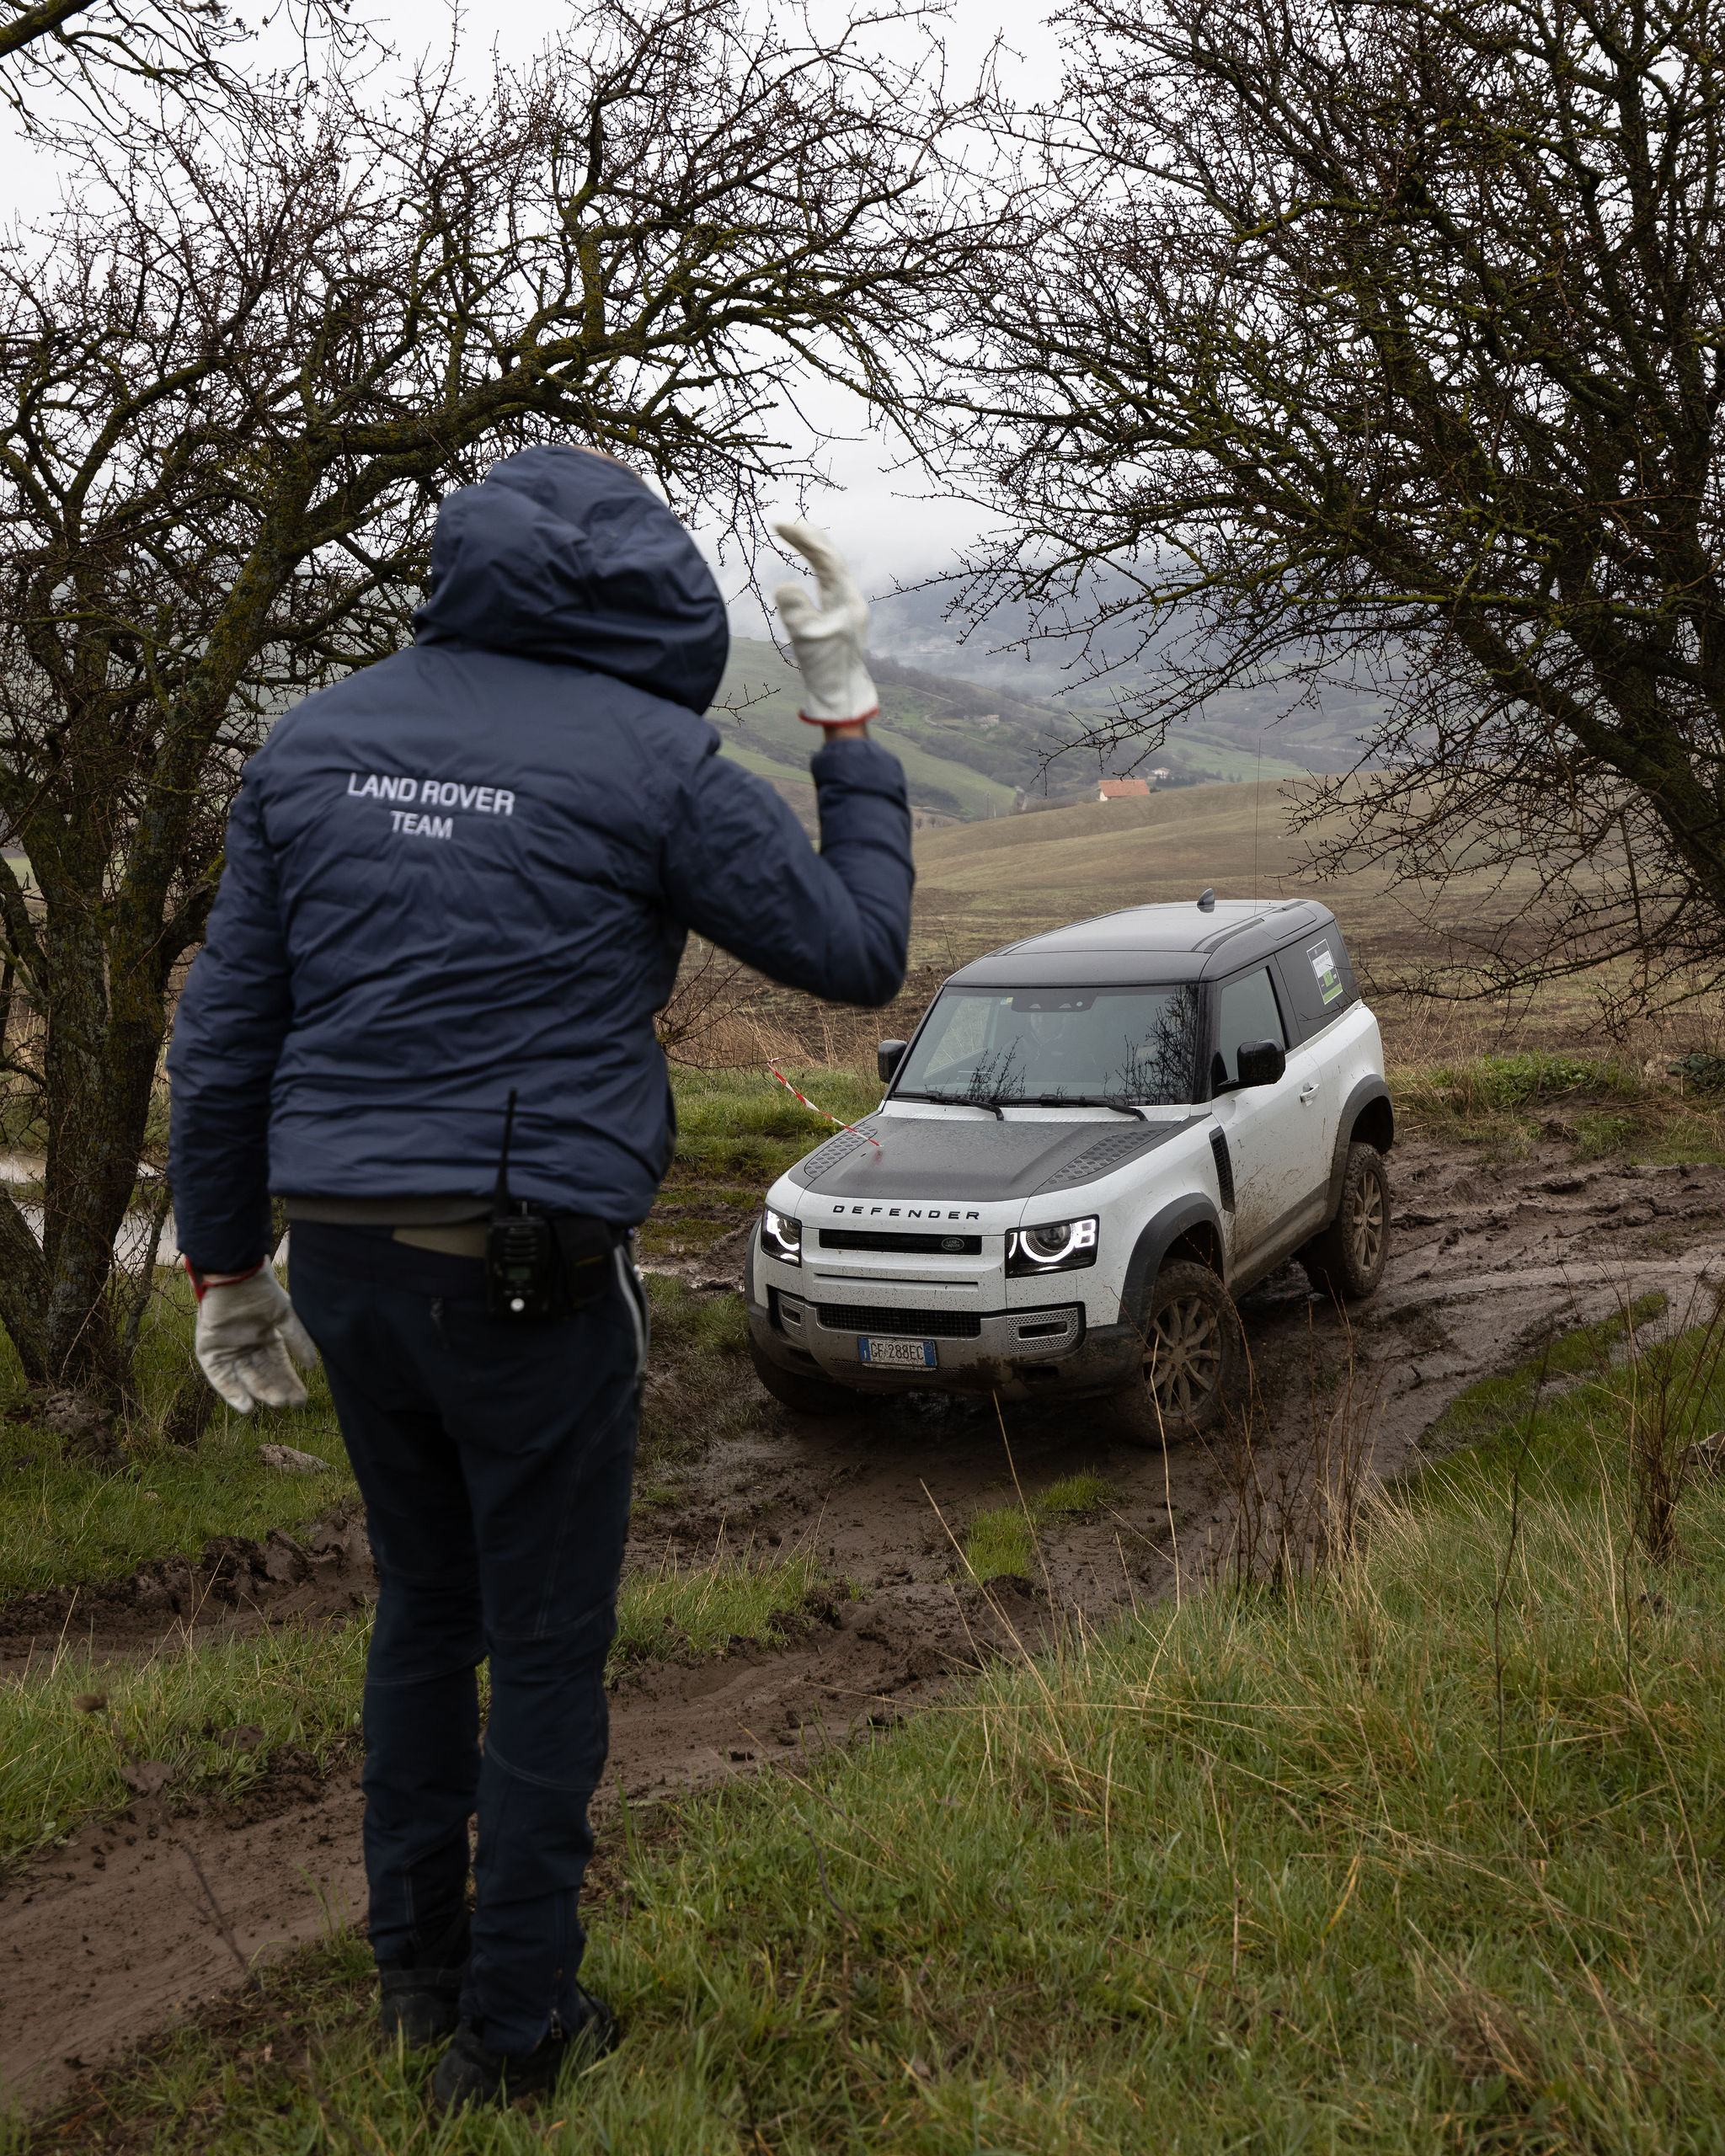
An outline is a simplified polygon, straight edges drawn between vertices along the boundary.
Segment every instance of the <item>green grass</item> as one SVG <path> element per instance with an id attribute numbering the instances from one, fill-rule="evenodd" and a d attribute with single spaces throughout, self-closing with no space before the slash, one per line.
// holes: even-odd
<path id="1" fill-rule="evenodd" d="M 1429 1429 L 1420 1443 L 1436 1457 L 1465 1445 L 1482 1446 L 1481 1458 L 1489 1459 L 1498 1444 L 1514 1441 L 1535 1398 L 1560 1389 L 1567 1392 L 1574 1379 L 1605 1377 L 1610 1371 L 1613 1356 L 1622 1352 L 1627 1336 L 1638 1334 L 1666 1310 L 1667 1297 L 1658 1290 L 1633 1299 L 1626 1311 L 1559 1333 L 1514 1368 L 1479 1380 L 1455 1396 Z M 1595 1403 L 1591 1393 L 1580 1405 L 1589 1411 Z M 1556 1413 L 1555 1402 L 1546 1401 L 1549 1412 Z"/>
<path id="2" fill-rule="evenodd" d="M 1113 1502 L 1118 1493 L 1104 1478 L 1092 1470 L 1081 1470 L 1056 1481 L 1029 1501 L 1038 1520 L 1083 1517 Z"/>
<path id="3" fill-rule="evenodd" d="M 1089 1470 L 1061 1478 L 1039 1492 L 1016 1497 L 1012 1505 L 981 1510 L 974 1518 L 964 1544 L 964 1559 L 969 1573 L 980 1582 L 1002 1576 L 1034 1576 L 1037 1529 L 1057 1521 L 1083 1517 L 1112 1501 L 1116 1493 L 1103 1477 Z"/>
<path id="4" fill-rule="evenodd" d="M 1002 1576 L 1030 1577 L 1035 1570 L 1035 1545 L 1031 1526 L 1022 1510 L 1014 1506 L 985 1510 L 977 1514 L 966 1535 L 964 1549 L 964 1563 L 975 1580 L 984 1582 Z"/>
<path id="5" fill-rule="evenodd" d="M 1509 1456 L 1500 1439 L 1382 1499 L 1357 1553 L 1282 1594 L 1213 1593 L 1068 1641 L 1034 1667 L 996 1668 L 969 1694 L 857 1751 L 687 1804 L 674 1839 L 626 1844 L 627 1892 L 598 1916 L 585 1977 L 622 2013 L 626 2043 L 550 2106 L 494 2118 L 430 2121 L 422 2102 L 432 2059 L 380 2060 L 369 2047 L 364 1962 L 346 1940 L 302 1958 L 276 1987 L 316 2054 L 324 2123 L 301 2064 L 252 2022 L 183 2029 L 104 2085 L 130 2148 L 283 2153 L 335 2143 L 400 2152 L 629 2151 L 633 2156 L 874 2151 L 896 2156 L 1163 2152 L 1716 2152 L 1725 2146 L 1717 2004 L 1725 1993 L 1725 1479 L 1698 1482 L 1683 1502 L 1681 1562 L 1656 1570 L 1627 1541 L 1626 1372 L 1566 1393 L 1514 1433 L 1525 1499 L 1514 1544 L 1508 1540 Z M 1692 1404 L 1696 1430 L 1725 1419 L 1725 1401 L 1710 1387 Z M 17 2148 L 61 2147 L 51 2121 Z"/>
<path id="6" fill-rule="evenodd" d="M 1696 1096 L 1660 1075 L 1650 1077 L 1636 1064 L 1619 1058 L 1552 1052 L 1492 1054 L 1430 1066 L 1391 1065 L 1390 1080 L 1398 1115 L 1413 1118 L 1427 1135 L 1482 1148 L 1491 1158 L 1525 1158 L 1540 1141 L 1558 1137 L 1570 1143 L 1578 1162 L 1613 1158 L 1655 1164 L 1725 1161 L 1725 1103 L 1714 1096 Z"/>
<path id="7" fill-rule="evenodd" d="M 165 1271 L 140 1344 L 138 1374 L 143 1404 L 126 1437 L 119 1467 L 95 1467 L 67 1456 L 62 1438 L 29 1422 L 0 1421 L 0 1599 L 40 1588 L 104 1583 L 128 1577 L 144 1563 L 170 1557 L 197 1558 L 211 1536 L 232 1534 L 263 1540 L 274 1526 L 296 1531 L 357 1493 L 321 1368 L 306 1374 L 310 1398 L 306 1409 L 238 1415 L 219 1404 L 195 1449 L 164 1442 L 160 1424 L 177 1385 L 191 1380 L 192 1305 L 184 1277 Z M 642 1424 L 641 1462 L 650 1482 L 749 1416 L 752 1392 L 747 1373 L 745 1314 L 740 1298 L 697 1294 L 679 1280 L 649 1276 L 654 1346 Z M 262 1463 L 259 1445 L 283 1442 L 328 1463 L 323 1475 L 287 1476 Z M 16 1364 L 0 1370 L 0 1402 L 24 1403 Z"/>
<path id="8" fill-rule="evenodd" d="M 189 1641 L 177 1633 L 147 1656 L 94 1661 L 84 1647 L 51 1655 L 44 1665 L 0 1684 L 0 1867 L 67 1835 L 76 1824 L 123 1809 L 130 1801 L 121 1770 L 129 1756 L 170 1764 L 175 1797 L 220 1794 L 238 1797 L 266 1773 L 275 1747 L 293 1745 L 321 1769 L 356 1740 L 370 1621 L 265 1627 L 237 1638 Z M 610 1674 L 649 1657 L 697 1661 L 720 1657 L 735 1644 L 782 1646 L 808 1622 L 810 1603 L 834 1592 L 823 1567 L 807 1552 L 781 1560 L 745 1552 L 623 1581 Z M 244 1749 L 222 1740 L 221 1733 L 241 1728 L 253 1739 Z M 97 1697 L 104 1704 L 95 1711 L 77 1703 Z"/>
<path id="9" fill-rule="evenodd" d="M 642 1231 L 644 1262 L 695 1256 L 745 1225 L 757 1211 L 768 1185 L 833 1132 L 834 1126 L 801 1105 L 771 1077 L 763 1062 L 743 1069 L 678 1070 L 676 1076 L 679 1125 L 676 1154 L 660 1197 Z M 849 1123 L 877 1107 L 884 1091 L 873 1069 L 832 1065 L 814 1070 L 784 1067 L 786 1076 L 829 1113 Z"/>
<path id="10" fill-rule="evenodd" d="M 29 1422 L 0 1422 L 0 1599 L 35 1588 L 109 1582 L 129 1576 L 142 1563 L 177 1555 L 195 1558 L 211 1535 L 232 1534 L 262 1539 L 272 1527 L 300 1528 L 356 1493 L 321 1369 L 307 1374 L 310 1401 L 305 1409 L 236 1415 L 219 1403 L 195 1449 L 164 1442 L 160 1421 L 178 1383 L 190 1380 L 192 1319 L 187 1283 L 166 1272 L 140 1348 L 139 1374 L 144 1401 L 117 1468 L 92 1466 L 66 1456 L 62 1438 Z M 328 1463 L 322 1475 L 287 1476 L 263 1464 L 258 1448 L 264 1442 L 285 1443 Z M 22 1406 L 22 1387 L 14 1366 L 0 1375 L 0 1394 Z"/>
<path id="11" fill-rule="evenodd" d="M 1610 1057 L 1589 1057 L 1549 1052 L 1527 1052 L 1506 1054 L 1487 1054 L 1461 1063 L 1439 1066 L 1415 1081 L 1414 1095 L 1439 1100 L 1457 1114 L 1475 1115 L 1523 1107 L 1584 1092 L 1637 1100 L 1645 1088 L 1638 1069 Z"/>
<path id="12" fill-rule="evenodd" d="M 748 1184 L 745 1203 L 758 1203 L 757 1193 L 832 1131 L 833 1125 L 806 1109 L 772 1079 L 763 1065 L 756 1069 L 678 1071 L 676 1077 L 678 1133 L 675 1159 L 667 1182 L 667 1196 L 692 1180 Z M 830 1114 L 852 1123 L 878 1107 L 884 1091 L 874 1071 L 860 1067 L 794 1068 L 782 1066 L 784 1075 Z"/>
<path id="13" fill-rule="evenodd" d="M 355 1488 L 334 1428 L 282 1427 L 287 1417 L 245 1418 L 219 1414 L 195 1450 L 146 1442 L 128 1449 L 120 1470 L 95 1470 L 59 1456 L 57 1438 L 24 1425 L 0 1431 L 0 1596 L 51 1586 L 105 1582 L 129 1576 L 147 1561 L 177 1556 L 195 1560 L 210 1537 L 223 1534 L 263 1539 L 273 1527 L 303 1527 Z M 331 1461 L 324 1474 L 286 1476 L 260 1462 L 257 1446 L 270 1440 L 289 1443 Z"/>
<path id="14" fill-rule="evenodd" d="M 761 1397 L 748 1358 L 746 1308 L 740 1295 L 700 1294 L 677 1278 L 647 1275 L 652 1321 L 652 1347 L 643 1404 L 637 1457 L 637 1507 L 647 1491 L 651 1506 L 668 1502 L 682 1474 L 715 1443 L 743 1432 L 758 1412 Z"/>
<path id="15" fill-rule="evenodd" d="M 618 1611 L 619 1628 L 612 1657 L 616 1666 L 645 1658 L 708 1658 L 723 1655 L 732 1644 L 783 1645 L 795 1634 L 811 1601 L 830 1589 L 827 1574 L 814 1556 L 803 1552 L 781 1561 L 746 1552 L 708 1563 L 667 1568 L 654 1575 L 636 1574 L 626 1582 Z"/>
<path id="16" fill-rule="evenodd" d="M 128 1757 L 171 1765 L 174 1797 L 242 1794 L 267 1772 L 274 1748 L 292 1744 L 323 1769 L 355 1742 L 368 1625 L 274 1627 L 216 1642 L 174 1643 L 139 1661 L 94 1662 L 83 1648 L 55 1657 L 45 1671 L 0 1684 L 0 1863 L 17 1859 L 67 1834 L 84 1819 L 121 1811 L 131 1801 L 121 1772 Z M 221 1732 L 247 1731 L 248 1749 L 222 1740 Z M 106 1703 L 96 1711 L 79 1706 L 80 1698 Z"/>

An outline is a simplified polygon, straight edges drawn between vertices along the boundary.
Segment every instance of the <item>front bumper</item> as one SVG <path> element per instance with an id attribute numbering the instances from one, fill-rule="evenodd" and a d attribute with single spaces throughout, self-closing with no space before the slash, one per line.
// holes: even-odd
<path id="1" fill-rule="evenodd" d="M 766 1304 L 756 1302 L 751 1287 L 747 1310 L 751 1333 L 760 1351 L 786 1370 L 827 1379 L 862 1393 L 899 1393 L 913 1390 L 999 1395 L 1007 1398 L 1094 1395 L 1118 1390 L 1137 1378 L 1143 1361 L 1142 1342 L 1132 1326 L 1087 1326 L 1081 1303 L 974 1314 L 810 1301 L 779 1289 L 769 1289 Z M 862 1361 L 858 1342 L 872 1335 L 934 1340 L 939 1364 L 934 1368 L 881 1367 Z"/>

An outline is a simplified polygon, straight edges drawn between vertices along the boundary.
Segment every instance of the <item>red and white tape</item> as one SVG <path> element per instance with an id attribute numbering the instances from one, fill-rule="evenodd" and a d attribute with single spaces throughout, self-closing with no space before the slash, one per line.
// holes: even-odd
<path id="1" fill-rule="evenodd" d="M 814 1113 L 841 1129 L 862 1137 L 879 1150 L 879 1141 L 871 1135 L 845 1122 L 818 1107 L 790 1082 L 776 1066 L 769 1064 L 767 1067 L 774 1078 L 803 1105 Z"/>

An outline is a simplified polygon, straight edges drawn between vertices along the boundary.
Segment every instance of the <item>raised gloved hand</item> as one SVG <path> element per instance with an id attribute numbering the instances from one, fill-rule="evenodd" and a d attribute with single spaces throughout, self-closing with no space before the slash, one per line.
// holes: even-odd
<path id="1" fill-rule="evenodd" d="M 804 692 L 799 715 L 806 723 L 833 727 L 860 724 L 879 711 L 879 696 L 864 664 L 863 648 L 868 619 L 868 609 L 841 556 L 828 537 L 799 518 L 773 519 L 773 529 L 809 562 L 818 578 L 819 608 L 798 584 L 779 585 L 773 597 L 803 677 Z"/>
<path id="2" fill-rule="evenodd" d="M 318 1351 L 268 1263 L 247 1275 L 225 1280 L 191 1273 L 199 1298 L 195 1345 L 195 1358 L 211 1385 L 225 1402 L 243 1414 L 259 1404 L 279 1407 L 303 1406 L 308 1396 L 291 1364 L 314 1365 Z"/>

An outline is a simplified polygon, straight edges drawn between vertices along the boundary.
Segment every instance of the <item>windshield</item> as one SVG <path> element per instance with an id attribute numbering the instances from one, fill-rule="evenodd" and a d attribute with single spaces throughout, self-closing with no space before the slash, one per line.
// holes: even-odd
<path id="1" fill-rule="evenodd" d="M 1122 1101 L 1149 1105 L 1189 1102 L 1193 1096 L 1199 1004 L 1195 986 L 978 990 L 944 989 L 905 1060 L 894 1090 L 896 1095 L 951 1099 L 980 1105 Z"/>

